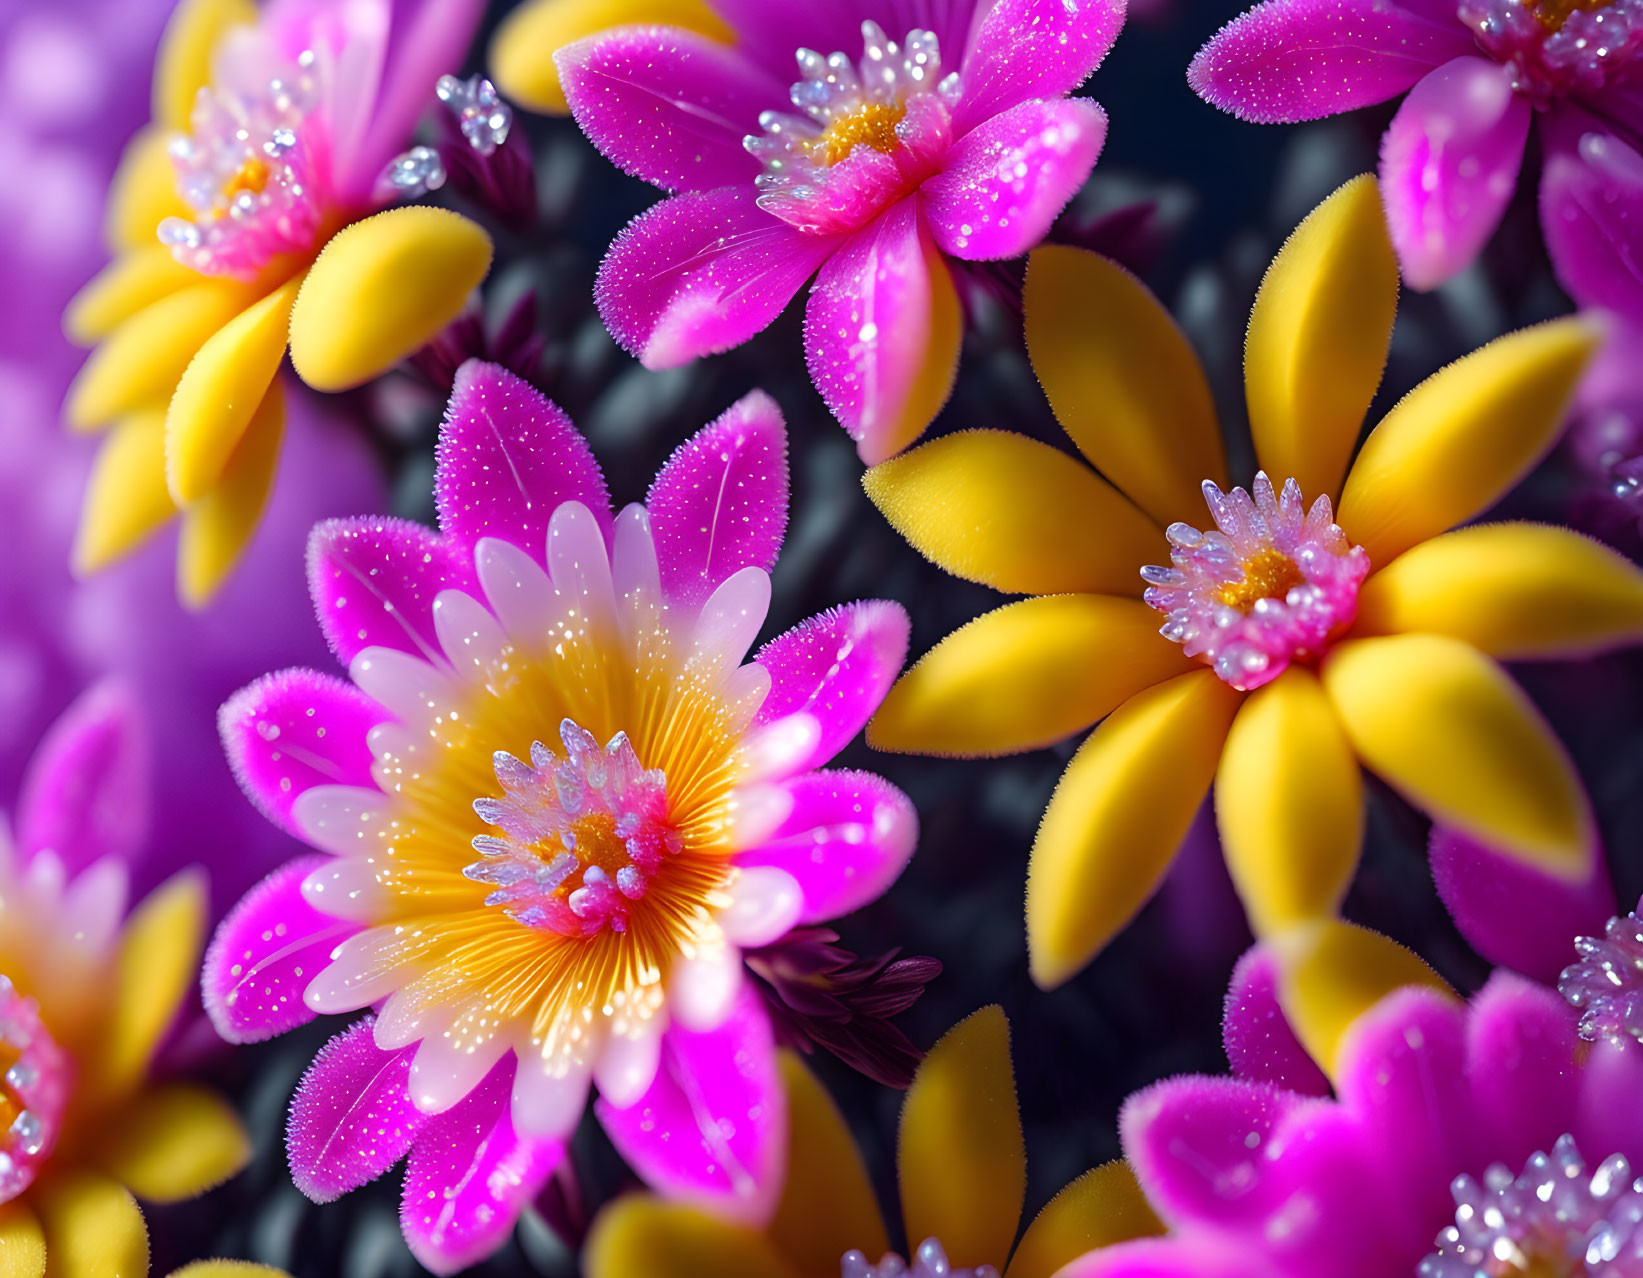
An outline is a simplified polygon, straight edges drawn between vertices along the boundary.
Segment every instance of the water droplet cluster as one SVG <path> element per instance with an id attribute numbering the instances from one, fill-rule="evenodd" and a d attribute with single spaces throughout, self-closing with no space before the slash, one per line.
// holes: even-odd
<path id="1" fill-rule="evenodd" d="M 929 1238 L 915 1250 L 911 1264 L 894 1253 L 887 1253 L 876 1265 L 869 1262 L 861 1251 L 852 1250 L 841 1258 L 841 1278 L 998 1278 L 998 1271 L 992 1265 L 983 1265 L 972 1268 L 953 1268 L 937 1238 Z"/>
<path id="2" fill-rule="evenodd" d="M 1597 4 L 1568 3 L 1564 0 L 1465 0 L 1458 9 L 1461 20 L 1474 31 L 1482 48 L 1511 69 L 1514 88 L 1541 106 L 1572 94 L 1598 91 L 1635 67 L 1643 42 L 1643 0 L 1618 0 Z"/>
<path id="3" fill-rule="evenodd" d="M 1581 1015 L 1579 1030 L 1581 1037 L 1594 1041 L 1602 1038 L 1621 1046 L 1631 1039 L 1643 1040 L 1643 922 L 1636 913 L 1610 919 L 1602 937 L 1577 937 L 1574 944 L 1579 960 L 1563 970 L 1558 981 L 1558 991 Z"/>
<path id="4" fill-rule="evenodd" d="M 0 976 L 0 1063 L 7 1065 L 0 1079 L 0 1203 L 16 1197 L 32 1183 L 56 1144 L 68 1098 L 72 1068 L 69 1058 L 42 1023 L 33 1001 L 22 997 L 7 978 Z"/>

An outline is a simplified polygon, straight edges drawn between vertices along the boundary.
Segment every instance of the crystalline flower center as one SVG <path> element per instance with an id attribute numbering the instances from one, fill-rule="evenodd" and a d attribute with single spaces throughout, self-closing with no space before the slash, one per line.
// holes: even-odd
<path id="1" fill-rule="evenodd" d="M 1587 1040 L 1605 1039 L 1622 1046 L 1630 1039 L 1643 1040 L 1643 919 L 1634 913 L 1609 920 L 1602 937 L 1578 937 L 1573 944 L 1580 959 L 1562 971 L 1557 989 L 1571 1005 L 1582 1013 L 1578 1032 Z"/>
<path id="2" fill-rule="evenodd" d="M 1257 475 L 1252 494 L 1239 487 L 1225 493 L 1209 480 L 1202 487 L 1217 528 L 1204 532 L 1178 521 L 1165 532 L 1171 546 L 1171 565 L 1143 567 L 1144 601 L 1168 617 L 1160 633 L 1209 665 L 1229 685 L 1247 692 L 1274 679 L 1295 660 L 1312 660 L 1356 618 L 1358 590 L 1370 567 L 1366 551 L 1350 544 L 1334 520 L 1330 499 L 1320 496 L 1307 511 L 1295 480 L 1287 481 L 1278 495 L 1264 472 Z"/>
<path id="3" fill-rule="evenodd" d="M 1472 29 L 1483 49 L 1510 69 L 1514 89 L 1542 107 L 1571 94 L 1594 92 L 1635 69 L 1643 49 L 1643 0 L 1463 0 L 1458 11 L 1461 21 Z"/>
<path id="4" fill-rule="evenodd" d="M 464 868 L 465 877 L 496 886 L 485 900 L 526 926 L 570 936 L 590 936 L 603 930 L 627 931 L 631 903 L 643 899 L 663 861 L 683 849 L 683 839 L 669 821 L 666 780 L 661 770 L 644 770 L 626 734 L 618 733 L 605 748 L 573 720 L 561 722 L 562 756 L 539 742 L 532 745 L 529 764 L 503 751 L 494 755 L 494 768 L 505 797 L 476 799 L 475 812 L 502 833 L 475 837 L 472 844 L 482 859 Z"/>
<path id="5" fill-rule="evenodd" d="M 848 157 L 859 143 L 888 155 L 900 145 L 895 129 L 906 114 L 905 106 L 899 102 L 891 103 L 874 102 L 865 105 L 855 112 L 833 119 L 819 137 L 809 144 L 808 152 L 829 167 Z"/>
<path id="6" fill-rule="evenodd" d="M 58 1138 L 71 1082 L 72 1064 L 42 1023 L 33 1001 L 23 998 L 5 977 L 0 977 L 0 1080 L 0 1203 L 17 1197 L 35 1180 Z"/>
<path id="7" fill-rule="evenodd" d="M 860 1250 L 848 1251 L 841 1259 L 840 1278 L 999 1278 L 998 1269 L 986 1264 L 970 1268 L 952 1268 L 938 1239 L 928 1238 L 916 1250 L 910 1265 L 895 1253 L 888 1253 L 876 1264 L 870 1263 Z"/>

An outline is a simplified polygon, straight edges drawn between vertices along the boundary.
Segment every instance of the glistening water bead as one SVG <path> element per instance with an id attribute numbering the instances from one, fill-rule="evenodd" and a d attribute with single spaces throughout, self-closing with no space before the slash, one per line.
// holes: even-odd
<path id="1" fill-rule="evenodd" d="M 910 1265 L 895 1253 L 887 1253 L 875 1266 L 858 1250 L 849 1251 L 841 1259 L 840 1278 L 999 1278 L 998 1269 L 986 1264 L 971 1268 L 952 1268 L 940 1241 L 930 1237 L 918 1246 Z"/>
<path id="2" fill-rule="evenodd" d="M 1583 1038 L 1594 1041 L 1601 1038 L 1622 1046 L 1632 1039 L 1643 1040 L 1643 921 L 1634 913 L 1610 919 L 1602 937 L 1577 937 L 1573 945 L 1580 959 L 1563 970 L 1557 983 L 1560 994 L 1582 1014 L 1578 1030 Z"/>

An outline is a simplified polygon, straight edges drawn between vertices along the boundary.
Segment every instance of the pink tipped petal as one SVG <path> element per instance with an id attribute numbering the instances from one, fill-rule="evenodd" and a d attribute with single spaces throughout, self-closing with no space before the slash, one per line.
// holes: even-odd
<path id="1" fill-rule="evenodd" d="M 749 1224 L 761 1224 L 774 1209 L 786 1153 L 786 1109 L 777 1071 L 772 1029 L 759 994 L 745 987 L 729 1019 L 718 1030 L 699 1034 L 675 1025 L 663 1038 L 660 1070 L 648 1091 L 631 1106 L 619 1109 L 601 1098 L 595 1112 L 620 1153 L 649 1184 L 665 1195 L 694 1201 L 715 1212 Z"/>
<path id="2" fill-rule="evenodd" d="M 720 943 L 699 945 L 695 952 L 676 961 L 669 979 L 669 1006 L 678 1025 L 691 1032 L 706 1033 L 718 1031 L 734 1013 L 737 1001 L 745 987 L 742 959 L 738 948 L 733 944 Z"/>
<path id="3" fill-rule="evenodd" d="M 1277 961 L 1268 948 L 1258 944 L 1245 953 L 1235 968 L 1225 1000 L 1222 1031 L 1225 1050 L 1234 1074 L 1253 1081 L 1266 1082 L 1306 1095 L 1325 1096 L 1329 1094 L 1329 1082 L 1295 1036 L 1277 1000 Z"/>
<path id="4" fill-rule="evenodd" d="M 374 787 L 367 737 L 372 728 L 389 717 L 382 708 L 348 682 L 318 672 L 298 668 L 266 675 L 229 698 L 218 714 L 219 729 L 231 767 L 243 790 L 270 819 L 294 834 L 298 829 L 290 811 L 298 796 L 317 785 L 341 785 L 368 788 Z"/>
<path id="5" fill-rule="evenodd" d="M 357 924 L 341 921 L 315 908 L 302 894 L 303 878 L 330 861 L 326 857 L 306 856 L 287 863 L 250 890 L 220 923 L 202 964 L 201 991 L 205 1009 L 219 1034 L 232 1043 L 259 1042 L 312 1020 L 315 1014 L 303 999 L 307 984 L 328 965 L 333 949 L 360 929 Z"/>
<path id="6" fill-rule="evenodd" d="M 401 1212 L 402 1232 L 414 1256 L 435 1274 L 451 1274 L 486 1258 L 506 1241 L 522 1212 L 543 1188 L 565 1155 L 563 1141 L 523 1138 L 514 1130 L 508 1103 L 514 1062 L 504 1059 L 462 1103 L 429 1121 L 411 1149 L 405 1175 Z"/>
<path id="7" fill-rule="evenodd" d="M 1643 155 L 1594 117 L 1567 105 L 1547 113 L 1540 124 L 1546 157 L 1540 193 L 1540 214 L 1546 242 L 1560 283 L 1580 307 L 1606 307 L 1634 320 L 1643 318 Z"/>
<path id="8" fill-rule="evenodd" d="M 1509 973 L 1497 972 L 1471 1001 L 1467 1027 L 1467 1073 L 1479 1117 L 1493 1136 L 1487 1156 L 1517 1167 L 1556 1134 L 1573 1131 L 1582 1081 L 1575 1065 L 1577 1051 L 1576 1014 L 1555 991 Z M 1606 1145 L 1606 1153 L 1595 1156 L 1594 1162 L 1615 1151 Z"/>
<path id="9" fill-rule="evenodd" d="M 779 781 L 813 766 L 809 761 L 819 753 L 824 731 L 820 719 L 802 710 L 759 726 L 743 740 L 744 782 Z"/>
<path id="10" fill-rule="evenodd" d="M 645 502 L 663 589 L 670 602 L 688 607 L 698 607 L 715 588 L 740 569 L 753 566 L 767 571 L 774 566 L 786 529 L 789 499 L 789 476 L 786 429 L 780 409 L 770 396 L 755 390 L 681 445 L 659 471 Z"/>
<path id="11" fill-rule="evenodd" d="M 1476 49 L 1471 33 L 1457 20 L 1438 23 L 1385 0 L 1266 0 L 1223 27 L 1194 58 L 1187 75 L 1192 89 L 1217 108 L 1256 123 L 1290 123 L 1330 116 L 1388 100 L 1409 89 L 1431 69 Z"/>
<path id="12" fill-rule="evenodd" d="M 374 1044 L 371 1018 L 367 1016 L 330 1040 L 319 1052 L 294 1095 L 285 1136 L 293 1180 L 299 1190 L 315 1202 L 329 1202 L 381 1175 L 402 1157 L 429 1119 L 412 1104 L 406 1086 L 413 1050 L 383 1051 Z"/>
<path id="13" fill-rule="evenodd" d="M 83 692 L 49 729 L 34 752 L 20 785 L 17 815 L 17 844 L 25 861 L 45 851 L 54 854 L 70 878 L 105 857 L 125 861 L 138 854 L 148 839 L 151 766 L 148 726 L 136 698 L 126 686 L 110 678 Z"/>
<path id="14" fill-rule="evenodd" d="M 1104 141 L 1108 121 L 1101 107 L 1082 99 L 1022 103 L 980 125 L 954 145 L 941 172 L 922 187 L 925 215 L 936 242 L 947 253 L 966 260 L 1004 259 L 1025 254 L 1042 240 L 1061 211 L 1088 178 Z"/>
<path id="15" fill-rule="evenodd" d="M 965 55 L 961 72 L 964 94 L 955 119 L 955 132 L 962 134 L 1003 111 L 1030 99 L 1057 99 L 1077 88 L 1097 67 L 1115 42 L 1125 17 L 1125 0 L 997 0 L 984 15 Z"/>
<path id="16" fill-rule="evenodd" d="M 1617 912 L 1603 857 L 1596 856 L 1588 882 L 1576 885 L 1535 871 L 1517 857 L 1497 852 L 1461 833 L 1436 826 L 1430 841 L 1431 865 L 1438 892 L 1464 937 L 1484 958 L 1550 984 L 1573 959 L 1572 937 L 1601 935 L 1608 919 Z"/>
<path id="17" fill-rule="evenodd" d="M 755 722 L 765 726 L 801 713 L 815 718 L 821 733 L 792 770 L 822 766 L 855 737 L 875 712 L 903 667 L 908 647 L 911 622 L 901 605 L 878 599 L 833 608 L 808 620 L 770 641 L 756 653 L 755 662 L 770 672 L 772 685 Z"/>
<path id="18" fill-rule="evenodd" d="M 575 500 L 591 510 L 607 540 L 612 531 L 612 513 L 604 477 L 587 443 L 562 410 L 526 382 L 500 366 L 471 359 L 458 370 L 438 442 L 435 496 L 441 529 L 469 560 L 479 539 L 492 536 L 514 544 L 543 564 L 549 520 L 562 503 Z"/>
<path id="19" fill-rule="evenodd" d="M 787 105 L 787 85 L 727 46 L 681 29 L 663 26 L 636 26 L 609 31 L 561 49 L 554 57 L 570 110 L 593 145 L 627 173 L 669 191 L 700 190 L 752 181 L 760 166 L 742 145 L 745 136 L 760 133 L 759 114 Z"/>
<path id="20" fill-rule="evenodd" d="M 430 1115 L 444 1113 L 468 1096 L 487 1076 L 509 1048 L 501 1036 L 494 1036 L 477 1046 L 458 1042 L 452 1033 L 427 1035 L 417 1047 L 406 1084 L 412 1100 L 417 1108 Z"/>
<path id="21" fill-rule="evenodd" d="M 386 516 L 329 520 L 316 526 L 309 539 L 307 568 L 310 593 L 327 640 L 340 661 L 347 663 L 368 646 L 395 648 L 433 662 L 443 659 L 432 615 L 433 601 L 443 588 L 470 589 L 472 569 L 440 536 L 420 525 Z"/>
<path id="22" fill-rule="evenodd" d="M 804 234 L 756 206 L 751 182 L 704 192 L 691 192 L 667 200 L 636 218 L 616 238 L 601 265 L 595 289 L 599 312 L 616 340 L 651 369 L 671 368 L 740 345 L 771 323 L 838 244 L 837 237 Z"/>
<path id="23" fill-rule="evenodd" d="M 797 921 L 809 924 L 841 917 L 877 899 L 898 878 L 917 844 L 918 822 L 912 803 L 902 792 L 875 774 L 847 771 L 818 771 L 796 778 L 779 788 L 788 813 L 760 844 L 735 856 L 738 867 L 775 866 L 793 877 L 803 894 L 803 907 Z"/>
<path id="24" fill-rule="evenodd" d="M 1415 289 L 1433 289 L 1466 267 L 1492 235 L 1516 187 L 1532 110 L 1527 100 L 1512 89 L 1510 69 L 1492 61 L 1468 56 L 1449 62 L 1423 78 L 1408 95 L 1382 139 L 1380 176 L 1389 229 L 1407 282 Z"/>

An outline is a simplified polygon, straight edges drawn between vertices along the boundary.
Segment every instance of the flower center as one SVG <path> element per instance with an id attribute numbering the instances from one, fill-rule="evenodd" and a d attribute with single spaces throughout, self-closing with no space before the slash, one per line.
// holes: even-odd
<path id="1" fill-rule="evenodd" d="M 916 1250 L 910 1265 L 895 1253 L 888 1253 L 875 1265 L 869 1262 L 860 1250 L 848 1251 L 841 1259 L 841 1278 L 999 1278 L 998 1270 L 990 1265 L 959 1269 L 951 1267 L 944 1250 L 936 1238 L 928 1238 Z"/>
<path id="2" fill-rule="evenodd" d="M 809 144 L 808 151 L 814 157 L 819 156 L 822 163 L 830 167 L 847 158 L 859 143 L 885 154 L 893 152 L 901 143 L 894 130 L 907 113 L 902 103 L 868 103 L 856 112 L 834 118 L 819 137 Z"/>
<path id="3" fill-rule="evenodd" d="M 1247 691 L 1274 680 L 1292 661 L 1316 659 L 1331 638 L 1355 620 L 1359 588 L 1370 567 L 1367 552 L 1349 543 L 1335 522 L 1329 497 L 1321 495 L 1307 511 L 1295 480 L 1287 481 L 1279 495 L 1264 472 L 1257 475 L 1252 494 L 1239 487 L 1225 493 L 1209 480 L 1202 487 L 1217 528 L 1204 532 L 1181 522 L 1170 525 L 1171 565 L 1143 567 L 1144 601 L 1168 617 L 1159 632 L 1210 666 L 1230 686 Z"/>
<path id="4" fill-rule="evenodd" d="M 1456 1204 L 1455 1223 L 1442 1230 L 1435 1241 L 1436 1250 L 1419 1263 L 1418 1278 L 1504 1278 L 1521 1275 L 1531 1278 L 1573 1278 L 1603 1274 L 1633 1274 L 1643 1255 L 1643 1180 L 1634 1180 L 1626 1159 L 1617 1153 L 1589 1171 L 1569 1134 L 1559 1137 L 1550 1156 L 1536 1151 L 1515 1178 L 1507 1165 L 1496 1163 L 1487 1168 L 1481 1185 L 1469 1175 L 1458 1176 L 1450 1187 Z"/>
<path id="5" fill-rule="evenodd" d="M 1579 1035 L 1588 1040 L 1606 1039 L 1619 1046 L 1629 1039 L 1643 1040 L 1643 921 L 1634 913 L 1610 919 L 1602 937 L 1577 937 L 1574 946 L 1581 958 L 1562 972 L 1557 983 L 1560 994 L 1581 1013 Z"/>
<path id="6" fill-rule="evenodd" d="M 476 836 L 472 845 L 484 858 L 463 870 L 468 879 L 497 885 L 485 904 L 499 906 L 520 923 L 570 936 L 588 936 L 605 928 L 622 933 L 628 928 L 628 903 L 642 899 L 665 858 L 679 854 L 684 840 L 669 822 L 665 774 L 643 768 L 626 734 L 618 733 L 603 750 L 591 734 L 567 717 L 561 724 L 562 756 L 538 742 L 532 745 L 529 765 L 503 751 L 495 755 L 495 771 L 506 797 L 475 800 L 474 811 L 503 834 Z"/>
<path id="7" fill-rule="evenodd" d="M 1464 0 L 1459 9 L 1460 19 L 1474 31 L 1481 47 L 1511 69 L 1514 88 L 1542 107 L 1568 94 L 1595 91 L 1635 68 L 1643 43 L 1643 0 L 1475 0 Z"/>
<path id="8" fill-rule="evenodd" d="M 0 976 L 0 1065 L 5 1068 L 0 1080 L 0 1203 L 18 1197 L 35 1179 L 59 1137 L 72 1073 L 69 1059 L 44 1026 L 33 1001 L 22 997 L 7 979 Z"/>

